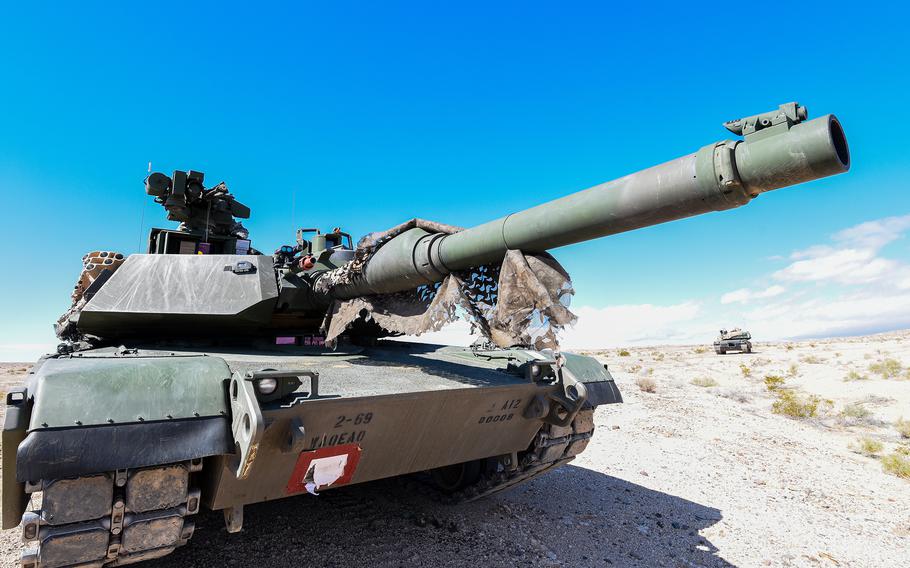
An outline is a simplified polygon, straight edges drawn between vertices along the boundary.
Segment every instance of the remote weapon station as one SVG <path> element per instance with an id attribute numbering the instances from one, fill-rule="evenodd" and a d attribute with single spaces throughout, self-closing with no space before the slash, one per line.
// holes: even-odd
<path id="1" fill-rule="evenodd" d="M 251 213 L 220 184 L 206 189 L 202 172 L 151 173 L 144 186 L 180 228 L 151 230 L 147 254 L 88 253 L 69 309 L 56 324 L 60 349 L 36 362 L 23 388 L 9 392 L 2 438 L 2 527 L 22 526 L 23 567 L 121 566 L 167 554 L 193 537 L 193 517 L 202 507 L 223 511 L 228 532 L 241 531 L 245 505 L 406 474 L 417 474 L 440 490 L 468 500 L 508 488 L 572 460 L 592 439 L 595 407 L 622 401 L 608 369 L 589 357 L 559 351 L 556 332 L 575 321 L 566 301 L 573 292 L 567 273 L 546 250 L 713 211 L 743 206 L 761 193 L 847 171 L 851 162 L 843 130 L 833 114 L 807 121 L 806 108 L 792 102 L 772 111 L 724 124 L 738 139 L 713 143 L 677 159 L 466 230 L 416 219 L 384 232 L 367 235 L 355 246 L 342 230 L 300 229 L 293 244 L 268 255 L 257 252 L 239 221 Z M 378 339 L 436 330 L 458 316 L 468 318 L 482 337 L 472 348 L 442 347 Z M 40 506 L 28 512 L 29 494 L 41 491 Z"/>

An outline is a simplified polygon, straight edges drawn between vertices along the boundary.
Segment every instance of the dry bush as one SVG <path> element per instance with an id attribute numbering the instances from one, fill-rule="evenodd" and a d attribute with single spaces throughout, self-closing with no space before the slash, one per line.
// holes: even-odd
<path id="1" fill-rule="evenodd" d="M 900 362 L 891 358 L 886 358 L 886 359 L 870 364 L 869 369 L 871 373 L 880 375 L 885 379 L 891 379 L 896 378 L 900 375 L 903 368 Z"/>
<path id="2" fill-rule="evenodd" d="M 657 390 L 657 381 L 650 377 L 639 377 L 636 381 L 637 386 L 639 387 L 641 391 L 649 393 L 655 393 Z"/>
<path id="3" fill-rule="evenodd" d="M 896 429 L 903 438 L 910 439 L 910 421 L 899 418 L 895 424 Z"/>
<path id="4" fill-rule="evenodd" d="M 798 374 L 798 372 L 799 368 L 797 364 L 793 363 L 794 364 L 791 364 L 788 370 L 788 375 L 791 377 L 795 378 Z"/>
<path id="5" fill-rule="evenodd" d="M 652 358 L 657 361 L 663 361 L 665 357 L 664 353 L 655 351 L 651 353 Z"/>
<path id="6" fill-rule="evenodd" d="M 859 381 L 868 380 L 868 376 L 860 374 L 860 373 L 854 370 L 852 370 L 842 379 L 846 382 Z"/>
<path id="7" fill-rule="evenodd" d="M 711 377 L 695 377 L 691 382 L 692 385 L 703 387 L 713 387 L 718 386 L 719 383 Z"/>
<path id="8" fill-rule="evenodd" d="M 883 470 L 887 473 L 906 479 L 910 479 L 910 459 L 898 451 L 881 458 Z"/>
<path id="9" fill-rule="evenodd" d="M 746 365 L 741 363 L 740 365 L 740 369 L 743 376 L 747 378 L 751 376 L 751 368 Z"/>
<path id="10" fill-rule="evenodd" d="M 830 407 L 834 403 L 831 401 L 823 400 L 816 396 L 812 395 L 800 395 L 790 390 L 783 390 L 779 389 L 776 392 L 777 398 L 772 405 L 772 412 L 794 418 L 812 418 L 818 416 L 819 406 L 823 404 Z"/>
<path id="11" fill-rule="evenodd" d="M 766 375 L 764 379 L 764 383 L 768 391 L 776 391 L 783 387 L 785 382 L 784 378 L 776 375 Z"/>
<path id="12" fill-rule="evenodd" d="M 755 358 L 750 362 L 753 367 L 760 367 L 765 366 L 771 363 L 772 362 L 770 359 L 766 358 Z"/>
<path id="13" fill-rule="evenodd" d="M 634 364 L 629 367 L 629 372 L 634 373 L 638 373 L 642 368 L 642 366 L 638 364 Z"/>
<path id="14" fill-rule="evenodd" d="M 848 446 L 854 452 L 859 453 L 868 457 L 873 457 L 882 451 L 884 447 L 882 443 L 867 437 L 859 439 L 857 443 L 852 443 Z"/>
<path id="15" fill-rule="evenodd" d="M 697 347 L 692 351 L 696 354 L 703 354 L 707 352 L 707 348 L 702 346 L 698 347 Z"/>
<path id="16" fill-rule="evenodd" d="M 870 425 L 879 425 L 880 423 L 873 419 L 873 413 L 860 402 L 857 402 L 845 405 L 838 415 L 841 423 L 848 424 L 864 423 Z"/>
<path id="17" fill-rule="evenodd" d="M 618 351 L 618 355 L 622 357 L 627 357 L 631 355 L 631 353 L 626 349 L 622 349 Z"/>
<path id="18" fill-rule="evenodd" d="M 804 363 L 809 364 L 820 364 L 825 362 L 825 360 L 814 355 L 810 354 L 806 355 L 800 357 L 799 360 Z"/>
<path id="19" fill-rule="evenodd" d="M 792 351 L 794 348 L 795 347 L 791 344 L 787 344 L 785 347 L 786 351 Z"/>

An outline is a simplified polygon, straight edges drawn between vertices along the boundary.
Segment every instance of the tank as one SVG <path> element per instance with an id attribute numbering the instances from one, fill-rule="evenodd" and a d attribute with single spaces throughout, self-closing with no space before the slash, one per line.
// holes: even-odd
<path id="1" fill-rule="evenodd" d="M 721 329 L 713 344 L 716 353 L 721 355 L 725 354 L 729 351 L 738 351 L 742 353 L 752 353 L 751 333 L 738 328 L 734 328 L 730 330 Z"/>
<path id="2" fill-rule="evenodd" d="M 703 213 L 740 207 L 765 192 L 847 171 L 851 162 L 844 132 L 833 114 L 807 121 L 806 108 L 791 102 L 774 111 L 725 123 L 738 138 L 713 143 L 672 161 L 468 229 L 417 218 L 362 238 L 356 245 L 343 230 L 299 229 L 292 243 L 262 255 L 238 220 L 251 214 L 221 183 L 206 189 L 203 173 L 192 171 L 149 175 L 144 188 L 180 227 L 150 231 L 147 254 L 89 253 L 72 295 L 73 305 L 55 324 L 61 347 L 35 364 L 24 387 L 8 393 L 2 444 L 2 527 L 20 526 L 26 547 L 20 561 L 30 567 L 118 566 L 163 556 L 192 539 L 194 515 L 202 508 L 223 512 L 227 531 L 242 530 L 245 506 L 291 496 L 312 496 L 349 485 L 407 474 L 456 500 L 477 499 L 511 487 L 572 461 L 589 444 L 594 432 L 594 408 L 623 401 L 609 370 L 593 358 L 560 350 L 558 332 L 575 321 L 568 302 L 574 292 L 568 274 L 548 250 Z M 458 317 L 469 319 L 479 338 L 470 348 L 398 342 L 393 338 L 437 330 Z M 27 511 L 31 494 L 41 491 L 40 506 Z"/>

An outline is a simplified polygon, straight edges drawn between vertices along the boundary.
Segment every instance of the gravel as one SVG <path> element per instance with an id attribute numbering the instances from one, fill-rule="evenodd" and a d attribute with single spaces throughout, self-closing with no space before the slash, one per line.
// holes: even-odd
<path id="1" fill-rule="evenodd" d="M 498 496 L 456 506 L 436 501 L 411 480 L 390 480 L 246 507 L 243 533 L 227 535 L 220 512 L 198 515 L 196 533 L 189 546 L 144 567 L 224 566 L 573 566 L 710 567 L 733 566 L 906 566 L 910 531 L 910 482 L 884 474 L 877 460 L 853 453 L 847 447 L 859 431 L 821 421 L 797 421 L 770 413 L 770 395 L 762 390 L 761 378 L 745 379 L 739 371 L 745 357 L 695 354 L 691 348 L 661 348 L 659 360 L 652 348 L 631 354 L 629 365 L 642 359 L 657 383 L 656 393 L 641 392 L 635 383 L 636 373 L 614 370 L 627 402 L 598 408 L 595 418 L 598 429 L 586 452 L 573 463 Z M 1 566 L 16 566 L 19 547 L 17 530 L 0 533 Z M 688 384 L 709 366 L 722 386 L 707 388 Z M 619 363 L 610 353 L 603 361 Z M 868 338 L 870 350 L 875 347 L 875 338 Z"/>

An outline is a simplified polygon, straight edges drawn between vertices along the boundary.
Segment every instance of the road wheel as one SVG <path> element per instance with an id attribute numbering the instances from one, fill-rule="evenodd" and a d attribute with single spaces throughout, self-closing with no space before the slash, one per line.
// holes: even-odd
<path id="1" fill-rule="evenodd" d="M 486 459 L 480 459 L 451 465 L 431 470 L 431 477 L 434 484 L 442 491 L 448 493 L 453 493 L 458 491 L 477 482 L 480 478 L 483 472 Z"/>

